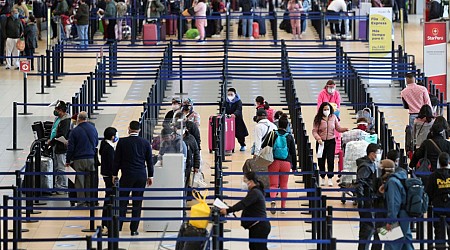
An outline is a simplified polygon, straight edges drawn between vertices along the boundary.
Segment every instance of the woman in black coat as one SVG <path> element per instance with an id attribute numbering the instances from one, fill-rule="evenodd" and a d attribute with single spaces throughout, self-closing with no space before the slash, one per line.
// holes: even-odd
<path id="1" fill-rule="evenodd" d="M 234 88 L 229 88 L 227 93 L 227 97 L 226 114 L 231 116 L 235 118 L 235 136 L 237 139 L 240 145 L 241 146 L 240 151 L 246 151 L 245 137 L 249 135 L 248 131 L 243 118 L 242 109 L 242 101 L 241 101 L 239 96 Z"/>

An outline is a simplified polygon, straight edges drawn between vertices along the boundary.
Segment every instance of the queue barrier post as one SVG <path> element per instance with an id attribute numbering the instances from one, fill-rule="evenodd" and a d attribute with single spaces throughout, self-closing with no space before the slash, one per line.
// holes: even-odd
<path id="1" fill-rule="evenodd" d="M 9 236 L 8 231 L 9 233 L 8 224 L 8 220 L 5 218 L 8 217 L 8 208 L 9 196 L 7 195 L 3 195 L 3 217 L 3 250 L 8 250 L 9 247 L 8 246 L 9 241 L 8 236 Z"/>
<path id="2" fill-rule="evenodd" d="M 92 218 L 96 217 L 95 216 L 95 213 L 96 203 L 93 198 L 95 197 L 95 191 L 93 190 L 94 184 L 96 180 L 96 171 L 91 170 L 90 172 L 89 170 L 89 176 L 87 176 L 91 185 L 89 185 L 89 188 L 92 190 L 88 192 L 89 194 L 88 196 L 90 200 L 89 200 L 88 204 L 89 210 L 89 216 Z M 80 231 L 84 232 L 96 232 L 95 225 L 95 220 L 90 219 L 92 220 L 89 221 L 89 229 L 84 229 Z"/>
<path id="3" fill-rule="evenodd" d="M 433 230 L 433 226 L 434 222 L 432 220 L 428 220 L 427 223 L 427 238 L 428 240 L 432 240 L 434 237 Z M 433 205 L 430 204 L 428 207 L 427 216 L 427 218 L 434 218 Z M 428 242 L 427 247 L 429 249 L 434 249 L 433 242 Z"/>
<path id="4" fill-rule="evenodd" d="M 23 72 L 23 112 L 18 114 L 23 115 L 31 115 L 34 113 L 29 113 L 27 109 L 28 108 L 27 101 L 27 87 L 28 81 L 27 72 Z"/>
<path id="5" fill-rule="evenodd" d="M 18 137 L 17 132 L 18 128 L 17 127 L 18 123 L 17 118 L 17 102 L 13 102 L 13 112 L 12 116 L 13 122 L 12 120 L 13 126 L 12 125 L 13 132 L 12 130 L 12 135 L 13 143 L 12 141 L 13 147 L 11 148 L 6 149 L 8 150 L 16 151 L 19 150 L 24 150 L 21 148 L 17 148 L 17 141 Z"/>
<path id="6" fill-rule="evenodd" d="M 102 228 L 101 226 L 97 226 L 96 236 L 97 240 L 97 250 L 99 250 L 103 249 L 102 246 Z"/>
<path id="7" fill-rule="evenodd" d="M 44 55 L 40 55 L 39 59 L 40 65 L 39 69 L 40 77 L 40 92 L 35 93 L 37 94 L 50 94 L 45 92 L 45 60 Z"/>

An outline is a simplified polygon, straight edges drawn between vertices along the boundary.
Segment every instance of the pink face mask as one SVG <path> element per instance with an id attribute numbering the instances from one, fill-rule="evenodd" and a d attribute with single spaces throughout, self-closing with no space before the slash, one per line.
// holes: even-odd
<path id="1" fill-rule="evenodd" d="M 365 124 L 358 124 L 357 127 L 359 129 L 365 131 L 367 130 L 367 125 Z"/>

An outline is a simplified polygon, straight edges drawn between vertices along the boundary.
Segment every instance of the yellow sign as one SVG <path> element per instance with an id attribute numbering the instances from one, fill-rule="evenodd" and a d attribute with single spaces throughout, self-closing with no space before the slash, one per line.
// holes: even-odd
<path id="1" fill-rule="evenodd" d="M 392 45 L 392 8 L 371 8 L 370 12 L 369 21 L 369 52 L 387 52 L 385 53 L 370 53 L 371 57 L 385 57 L 391 55 Z"/>

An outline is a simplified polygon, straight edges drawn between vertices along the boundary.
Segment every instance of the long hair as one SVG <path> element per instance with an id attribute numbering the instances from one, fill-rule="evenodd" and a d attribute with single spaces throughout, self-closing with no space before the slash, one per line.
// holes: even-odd
<path id="1" fill-rule="evenodd" d="M 251 171 L 246 173 L 245 172 L 245 176 L 247 180 L 252 181 L 256 184 L 256 187 L 262 191 L 264 195 L 264 185 L 259 179 L 256 173 Z"/>
<path id="2" fill-rule="evenodd" d="M 314 119 L 314 125 L 320 126 L 321 121 L 323 116 L 323 110 L 325 106 L 328 106 L 330 110 L 330 115 L 334 114 L 334 110 L 332 106 L 327 102 L 323 102 L 320 106 Z"/>
<path id="3" fill-rule="evenodd" d="M 107 143 L 106 140 L 110 140 L 112 136 L 115 136 L 117 132 L 117 129 L 113 127 L 107 127 L 104 131 L 104 137 L 100 144 L 99 152 L 100 156 L 102 152 Z"/>
<path id="4" fill-rule="evenodd" d="M 427 105 L 423 105 L 420 110 L 418 116 L 418 118 L 423 119 L 421 118 L 426 118 L 426 122 L 429 123 L 431 122 L 434 117 L 433 114 L 432 110 L 430 106 L 426 104 Z"/>

